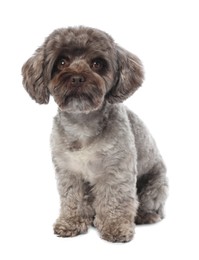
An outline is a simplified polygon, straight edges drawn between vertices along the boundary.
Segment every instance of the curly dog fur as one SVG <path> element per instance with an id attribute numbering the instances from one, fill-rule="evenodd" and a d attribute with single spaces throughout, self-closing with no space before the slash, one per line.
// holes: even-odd
<path id="1" fill-rule="evenodd" d="M 52 157 L 56 173 L 61 205 L 60 214 L 54 226 L 54 233 L 63 237 L 75 236 L 86 232 L 90 224 L 98 229 L 102 238 L 114 242 L 123 242 L 130 241 L 134 234 L 135 224 L 156 223 L 164 217 L 163 209 L 167 195 L 167 187 L 166 170 L 161 156 L 154 140 L 141 120 L 121 103 L 135 92 L 143 81 L 143 68 L 140 60 L 133 54 L 118 46 L 108 34 L 96 29 L 84 27 L 77 27 L 56 30 L 46 38 L 45 42 L 25 64 L 22 69 L 23 85 L 33 99 L 39 104 L 47 104 L 51 94 L 58 106 L 58 113 L 55 118 L 51 137 Z"/>

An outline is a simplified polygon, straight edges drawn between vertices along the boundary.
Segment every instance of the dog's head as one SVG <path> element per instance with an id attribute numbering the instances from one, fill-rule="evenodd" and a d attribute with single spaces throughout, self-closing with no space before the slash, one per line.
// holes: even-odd
<path id="1" fill-rule="evenodd" d="M 42 46 L 36 50 L 35 54 L 25 63 L 22 69 L 23 81 L 23 85 L 33 99 L 40 104 L 48 103 L 50 94 L 53 96 L 60 109 L 69 112 L 89 112 L 99 109 L 103 104 L 105 100 L 110 103 L 121 102 L 131 95 L 142 84 L 143 78 L 143 71 L 141 62 L 136 56 L 118 46 L 108 34 L 99 30 L 85 27 L 79 27 L 75 28 L 61 29 L 56 30 L 47 38 Z"/>

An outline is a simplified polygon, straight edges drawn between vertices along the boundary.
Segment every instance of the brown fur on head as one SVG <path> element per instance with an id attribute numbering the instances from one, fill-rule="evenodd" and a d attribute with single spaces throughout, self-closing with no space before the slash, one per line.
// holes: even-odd
<path id="1" fill-rule="evenodd" d="M 33 99 L 40 104 L 48 103 L 50 94 L 53 96 L 60 109 L 70 112 L 88 112 L 99 109 L 106 99 L 109 103 L 121 102 L 129 96 L 142 84 L 143 78 L 143 71 L 141 62 L 136 56 L 118 46 L 109 35 L 99 30 L 85 27 L 61 29 L 56 30 L 46 39 L 44 43 L 24 65 L 22 69 L 23 81 L 23 85 Z"/>

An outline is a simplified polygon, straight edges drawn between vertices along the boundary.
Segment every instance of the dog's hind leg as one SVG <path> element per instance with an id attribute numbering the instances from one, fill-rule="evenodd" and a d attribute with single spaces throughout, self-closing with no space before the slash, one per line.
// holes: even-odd
<path id="1" fill-rule="evenodd" d="M 165 175 L 166 170 L 163 164 L 164 163 L 158 163 L 147 173 L 140 176 L 138 176 L 137 183 L 137 192 L 139 203 L 139 207 L 137 213 L 136 219 L 135 220 L 136 224 L 150 224 L 155 223 L 159 221 L 164 218 L 164 214 L 163 210 L 166 198 L 167 198 L 168 185 L 167 181 L 166 174 Z"/>

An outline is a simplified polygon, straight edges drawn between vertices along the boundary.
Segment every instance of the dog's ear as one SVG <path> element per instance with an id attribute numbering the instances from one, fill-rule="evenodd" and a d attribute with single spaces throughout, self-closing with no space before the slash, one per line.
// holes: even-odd
<path id="1" fill-rule="evenodd" d="M 49 101 L 49 92 L 45 83 L 44 68 L 44 49 L 45 48 L 42 47 L 38 48 L 33 56 L 27 60 L 27 61 L 23 66 L 22 68 L 23 84 L 25 88 L 29 94 L 37 103 L 42 104 L 47 104 Z"/>
<path id="2" fill-rule="evenodd" d="M 142 64 L 138 57 L 122 48 L 118 46 L 116 46 L 118 58 L 118 73 L 117 80 L 115 84 L 107 94 L 107 98 L 108 102 L 112 103 L 121 102 L 134 93 L 139 86 L 141 86 L 142 83 L 144 79 L 144 75 L 143 68 Z"/>

